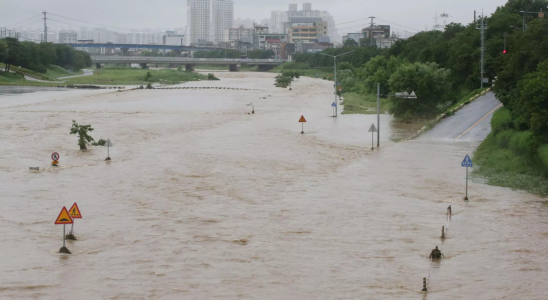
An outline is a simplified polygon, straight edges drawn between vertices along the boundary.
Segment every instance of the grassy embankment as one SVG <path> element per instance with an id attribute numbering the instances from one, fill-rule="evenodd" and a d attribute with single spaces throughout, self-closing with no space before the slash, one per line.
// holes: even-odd
<path id="1" fill-rule="evenodd" d="M 188 81 L 205 80 L 206 76 L 198 73 L 173 70 L 149 70 L 133 68 L 118 68 L 116 69 L 104 69 L 96 70 L 94 75 L 67 79 L 63 80 L 63 85 L 85 84 L 98 85 L 146 85 L 150 83 L 175 84 Z M 2 74 L 0 77 L 0 85 L 33 86 L 58 86 L 60 83 L 54 83 L 27 81 L 22 74 L 11 74 Z M 54 81 L 58 77 L 70 76 L 75 75 L 60 68 L 52 67 L 48 70 L 47 75 L 40 75 L 31 71 L 18 69 L 18 72 L 24 73 L 30 76 L 43 80 Z M 151 76 L 147 79 L 148 71 Z"/>
<path id="2" fill-rule="evenodd" d="M 537 153 L 532 153 L 529 143 L 532 134 L 528 131 L 517 131 L 510 129 L 512 120 L 511 112 L 504 107 L 494 113 L 491 123 L 492 129 L 492 133 L 488 135 L 487 139 L 478 147 L 475 153 L 474 160 L 476 167 L 473 173 L 473 176 L 486 179 L 487 184 L 522 190 L 544 196 L 548 196 L 548 145 L 542 146 Z"/>
<path id="3" fill-rule="evenodd" d="M 314 78 L 318 78 L 328 80 L 333 80 L 333 67 L 325 68 L 321 68 L 323 67 L 318 68 L 310 67 L 308 64 L 304 63 L 291 62 L 287 62 L 283 64 L 274 68 L 269 72 L 276 73 L 282 73 L 283 71 L 298 72 L 300 76 L 304 76 Z"/>
<path id="4" fill-rule="evenodd" d="M 229 66 L 227 65 L 198 65 L 194 67 L 196 71 L 197 70 L 212 70 L 225 71 L 229 71 Z M 258 71 L 258 70 L 257 66 L 245 66 L 245 65 L 240 67 L 240 71 Z"/>
<path id="5" fill-rule="evenodd" d="M 94 75 L 67 79 L 64 84 L 86 84 L 109 85 L 146 85 L 149 83 L 174 84 L 178 84 L 182 82 L 204 80 L 207 76 L 194 72 L 179 71 L 171 69 L 159 70 L 152 70 L 132 68 L 119 68 L 117 69 L 100 69 L 95 71 Z M 147 78 L 147 73 L 150 73 L 150 77 Z"/>

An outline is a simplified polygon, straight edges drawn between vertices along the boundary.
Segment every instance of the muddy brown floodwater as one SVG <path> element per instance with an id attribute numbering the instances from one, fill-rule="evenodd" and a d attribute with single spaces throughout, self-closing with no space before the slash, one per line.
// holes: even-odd
<path id="1" fill-rule="evenodd" d="M 181 86 L 213 86 L 247 88 L 255 90 L 145 90 L 125 92 L 40 90 L 34 93 L 12 94 L 5 92 L 0 97 L 0 299 L 546 299 L 548 278 L 548 208 L 541 198 L 522 192 L 470 182 L 470 203 L 463 203 L 465 170 L 459 166 L 464 156 L 472 153 L 478 143 L 416 140 L 396 142 L 418 129 L 393 124 L 389 116 L 381 116 L 382 141 L 380 151 L 370 152 L 371 135 L 366 131 L 377 116 L 347 115 L 331 118 L 332 83 L 303 77 L 293 84 L 293 90 L 273 88 L 273 73 L 219 73 L 220 81 L 187 83 Z M 107 151 L 102 147 L 93 147 L 87 152 L 78 151 L 77 138 L 69 133 L 71 120 L 94 125 L 93 137 L 112 139 L 111 162 L 105 162 Z M 53 224 L 63 205 L 68 208 L 76 201 L 84 218 L 75 221 L 76 241 L 66 241 L 72 255 L 57 254 L 62 242 L 62 226 Z M 437 244 L 447 258 L 430 266 L 428 255 Z M 59 168 L 50 167 L 50 154 L 57 151 L 61 155 Z M 428 294 L 421 293 L 422 278 L 430 274 Z M 452 204 L 453 218 L 449 224 L 445 216 L 447 206 Z M 307 120 L 303 135 L 298 120 L 302 114 Z M 441 229 L 450 226 L 446 240 L 440 240 Z M 254 103 L 256 114 L 250 116 L 248 103 Z M 40 167 L 40 172 L 29 172 L 29 167 Z"/>

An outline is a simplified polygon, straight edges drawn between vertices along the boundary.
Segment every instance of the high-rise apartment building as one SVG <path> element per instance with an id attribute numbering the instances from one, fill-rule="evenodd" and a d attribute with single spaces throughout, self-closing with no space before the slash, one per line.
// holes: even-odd
<path id="1" fill-rule="evenodd" d="M 59 33 L 59 43 L 64 44 L 68 44 L 77 43 L 77 32 L 73 30 L 61 30 Z"/>
<path id="2" fill-rule="evenodd" d="M 187 28 L 186 41 L 187 45 L 193 44 L 197 44 L 201 41 L 210 41 L 211 0 L 187 0 Z M 221 37 L 223 33 L 221 30 Z"/>
<path id="3" fill-rule="evenodd" d="M 224 41 L 224 37 L 225 29 L 233 28 L 234 18 L 234 2 L 231 0 L 212 0 L 212 34 L 213 42 L 217 44 L 218 43 Z"/>

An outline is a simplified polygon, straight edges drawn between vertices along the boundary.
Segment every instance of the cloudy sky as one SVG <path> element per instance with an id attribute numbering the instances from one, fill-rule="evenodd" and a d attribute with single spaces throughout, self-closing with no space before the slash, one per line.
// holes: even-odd
<path id="1" fill-rule="evenodd" d="M 105 25 L 116 31 L 125 32 L 124 28 L 140 29 L 153 28 L 165 30 L 185 26 L 186 14 L 186 0 L 86 0 L 0 0 L 0 27 L 12 27 L 16 26 L 35 27 L 43 26 L 40 15 L 43 10 L 59 16 L 50 15 L 51 20 L 48 25 L 53 30 L 67 29 L 73 24 L 92 28 L 96 26 L 81 21 Z M 275 1 L 257 0 L 235 0 L 235 18 L 250 18 L 258 20 L 270 17 L 270 12 L 274 10 L 287 10 L 288 3 L 298 3 L 301 10 L 303 2 L 312 2 L 313 9 L 329 11 L 334 17 L 342 35 L 363 28 L 368 21 L 367 17 L 374 16 L 379 19 L 375 23 L 391 25 L 396 30 L 418 31 L 433 27 L 435 14 L 449 13 L 449 22 L 471 23 L 474 10 L 483 11 L 487 14 L 493 13 L 497 6 L 505 5 L 506 0 L 385 0 L 381 1 L 355 0 L 325 0 L 301 1 L 279 0 Z"/>

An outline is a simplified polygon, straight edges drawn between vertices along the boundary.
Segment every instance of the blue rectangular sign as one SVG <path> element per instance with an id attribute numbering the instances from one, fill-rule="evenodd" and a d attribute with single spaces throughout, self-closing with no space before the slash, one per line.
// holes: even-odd
<path id="1" fill-rule="evenodd" d="M 336 107 L 336 103 L 334 101 L 331 106 L 334 107 Z"/>
<path id="2" fill-rule="evenodd" d="M 472 161 L 469 156 L 470 155 L 466 155 L 466 157 L 464 159 L 462 163 L 462 167 L 473 167 L 473 165 Z"/>

